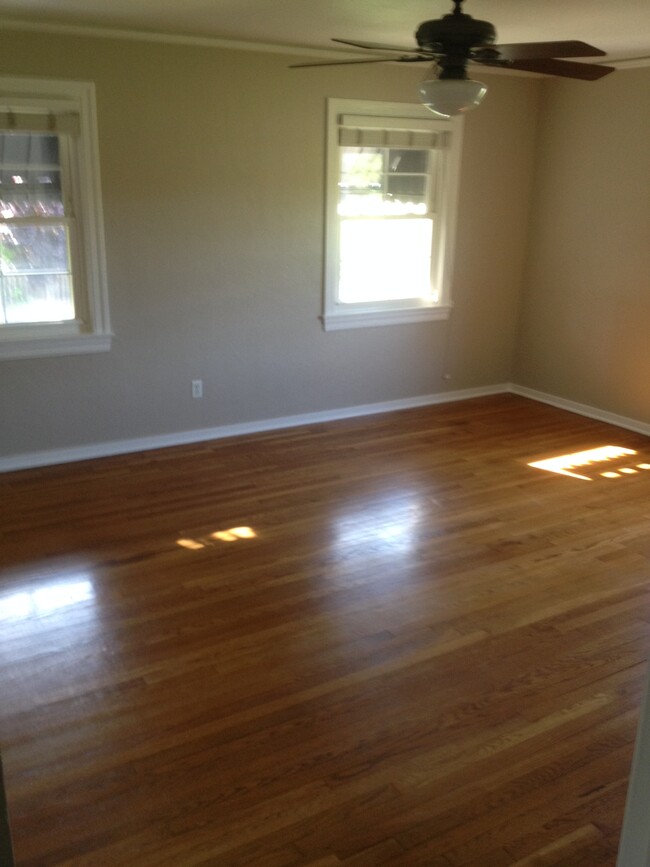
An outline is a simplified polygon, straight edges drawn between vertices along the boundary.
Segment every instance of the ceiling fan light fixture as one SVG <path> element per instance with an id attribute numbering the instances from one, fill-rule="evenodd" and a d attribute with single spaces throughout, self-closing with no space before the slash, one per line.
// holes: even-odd
<path id="1" fill-rule="evenodd" d="M 487 92 L 487 86 L 481 82 L 465 78 L 460 79 L 454 78 L 436 79 L 426 79 L 419 85 L 418 90 L 422 104 L 438 117 L 445 118 L 465 113 L 479 105 Z"/>

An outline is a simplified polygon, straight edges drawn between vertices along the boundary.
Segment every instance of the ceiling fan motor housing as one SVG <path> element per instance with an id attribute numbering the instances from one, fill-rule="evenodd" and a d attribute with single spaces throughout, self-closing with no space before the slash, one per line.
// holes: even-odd
<path id="1" fill-rule="evenodd" d="M 454 78 L 459 79 L 467 77 L 465 67 L 473 49 L 488 46 L 494 43 L 496 38 L 496 30 L 491 23 L 476 19 L 458 10 L 439 19 L 428 20 L 420 24 L 415 35 L 419 47 L 440 56 L 437 61 L 441 69 L 440 78 Z"/>
<path id="2" fill-rule="evenodd" d="M 451 13 L 440 18 L 426 21 L 420 24 L 415 34 L 417 42 L 420 47 L 435 51 L 441 48 L 445 51 L 462 50 L 468 51 L 474 47 L 485 46 L 494 43 L 496 38 L 496 30 L 490 22 L 478 20 L 465 13 Z"/>

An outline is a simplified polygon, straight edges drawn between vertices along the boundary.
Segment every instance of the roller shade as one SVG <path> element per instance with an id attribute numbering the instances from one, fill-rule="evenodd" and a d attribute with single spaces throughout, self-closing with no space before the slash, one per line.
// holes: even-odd
<path id="1" fill-rule="evenodd" d="M 450 133 L 434 129 L 432 121 L 417 118 L 377 117 L 358 115 L 340 115 L 338 120 L 339 124 L 339 145 L 350 147 L 385 147 L 403 149 L 416 149 L 423 150 L 444 148 L 448 146 Z"/>
<path id="2" fill-rule="evenodd" d="M 78 114 L 74 112 L 39 112 L 1 108 L 0 113 L 0 130 L 7 132 L 31 132 L 56 133 L 78 135 L 80 128 L 80 119 Z"/>

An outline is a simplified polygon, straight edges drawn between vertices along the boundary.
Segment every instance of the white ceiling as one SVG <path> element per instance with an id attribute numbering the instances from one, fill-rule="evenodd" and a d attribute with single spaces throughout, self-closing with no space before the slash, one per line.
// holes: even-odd
<path id="1" fill-rule="evenodd" d="M 438 17 L 451 11 L 451 0 L 0 0 L 0 24 L 19 21 L 31 24 L 88 25 L 104 28 L 138 30 L 159 33 L 216 38 L 315 49 L 330 48 L 329 38 L 336 37 L 381 42 L 407 46 L 414 45 L 413 32 L 421 21 Z M 610 59 L 650 58 L 650 0 L 466 0 L 464 10 L 476 18 L 490 21 L 497 29 L 497 40 L 504 43 L 564 39 L 580 39 L 605 50 Z"/>

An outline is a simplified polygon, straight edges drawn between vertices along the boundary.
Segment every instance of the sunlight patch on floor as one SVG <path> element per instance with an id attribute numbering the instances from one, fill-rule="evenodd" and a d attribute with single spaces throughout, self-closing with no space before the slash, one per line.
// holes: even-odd
<path id="1" fill-rule="evenodd" d="M 626 475 L 635 475 L 639 470 L 650 469 L 650 464 L 642 463 L 630 467 L 629 460 L 624 460 L 626 465 L 606 470 L 596 466 L 604 463 L 629 457 L 638 453 L 634 450 L 614 445 L 608 445 L 600 447 L 558 456 L 539 461 L 530 462 L 527 466 L 584 480 L 592 480 L 599 476 L 607 478 L 619 478 Z M 593 468 L 594 474 L 590 475 L 574 472 L 575 468 Z"/>
<path id="2" fill-rule="evenodd" d="M 217 530 L 199 538 L 180 538 L 175 541 L 177 545 L 188 550 L 200 550 L 212 545 L 217 541 L 226 543 L 230 543 L 242 540 L 257 538 L 257 534 L 254 529 L 248 526 L 239 526 L 223 530 Z"/>

